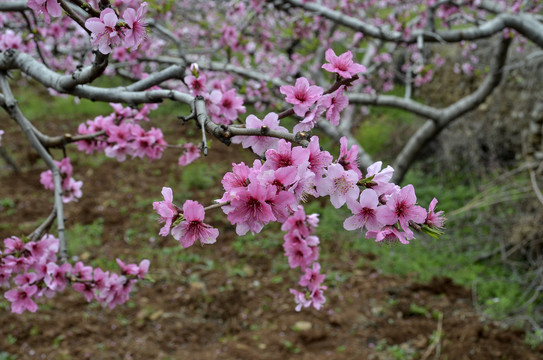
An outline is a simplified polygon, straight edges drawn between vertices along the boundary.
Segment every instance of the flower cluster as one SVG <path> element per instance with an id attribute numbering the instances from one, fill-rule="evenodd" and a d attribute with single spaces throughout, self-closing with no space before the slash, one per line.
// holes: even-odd
<path id="1" fill-rule="evenodd" d="M 84 135 L 90 135 L 94 134 L 97 136 L 84 140 L 78 141 L 78 149 L 89 154 L 93 152 L 103 150 L 108 157 L 115 158 L 119 161 L 124 161 L 127 156 L 142 158 L 146 157 L 151 160 L 160 158 L 166 145 L 167 145 L 163 138 L 163 134 L 161 130 L 153 127 L 149 130 L 145 130 L 138 124 L 143 120 L 149 121 L 147 115 L 153 107 L 146 104 L 140 111 L 129 108 L 125 108 L 118 104 L 109 104 L 116 110 L 108 116 L 100 116 L 79 125 L 78 130 L 79 134 Z"/>
<path id="2" fill-rule="evenodd" d="M 294 126 L 293 132 L 308 131 L 314 128 L 320 116 L 326 112 L 325 118 L 336 126 L 339 124 L 340 114 L 349 104 L 348 98 L 344 95 L 345 85 L 341 85 L 341 82 L 348 80 L 345 84 L 349 84 L 354 80 L 358 79 L 357 74 L 367 71 L 364 66 L 353 62 L 352 57 L 352 53 L 348 51 L 338 57 L 331 48 L 326 51 L 326 59 L 328 62 L 321 67 L 330 72 L 337 73 L 339 86 L 331 93 L 325 93 L 321 87 L 314 85 L 310 85 L 308 79 L 301 77 L 297 79 L 294 86 L 284 85 L 280 87 L 280 92 L 286 96 L 285 101 L 293 105 L 293 110 L 296 115 L 302 118 L 300 122 Z"/>
<path id="3" fill-rule="evenodd" d="M 192 143 L 188 142 L 190 143 L 185 143 L 183 146 L 184 151 L 183 155 L 181 155 L 178 161 L 178 165 L 185 166 L 191 163 L 197 159 L 200 158 L 200 150 L 197 146 Z"/>
<path id="4" fill-rule="evenodd" d="M 45 22 L 49 24 L 50 22 L 50 17 L 59 17 L 62 13 L 62 8 L 57 0 L 27 0 L 27 6 L 38 14 L 43 14 Z"/>
<path id="5" fill-rule="evenodd" d="M 136 50 L 145 38 L 146 32 L 145 28 L 144 17 L 147 11 L 147 3 L 143 2 L 139 7 L 137 11 L 131 8 L 126 9 L 123 14 L 124 20 L 120 20 L 113 9 L 107 8 L 102 11 L 99 18 L 93 17 L 86 20 L 85 27 L 91 31 L 91 41 L 92 45 L 96 46 L 101 53 L 108 54 L 112 51 L 112 47 L 117 47 L 122 46 Z M 51 2 L 57 0 L 47 0 Z"/>
<path id="6" fill-rule="evenodd" d="M 206 107 L 208 114 L 213 122 L 220 124 L 229 125 L 233 123 L 237 119 L 239 115 L 245 113 L 247 109 L 243 105 L 243 99 L 237 95 L 236 90 L 231 88 L 230 82 L 231 78 L 222 79 L 218 79 L 208 82 L 207 76 L 199 71 L 197 64 L 191 64 L 191 75 L 185 76 L 184 81 L 192 95 L 197 96 L 199 95 L 204 97 L 206 101 Z"/>
<path id="7" fill-rule="evenodd" d="M 72 201 L 77 201 L 82 195 L 81 188 L 84 182 L 80 181 L 76 181 L 72 176 L 73 168 L 68 157 L 67 157 L 59 161 L 55 161 L 55 163 L 59 169 L 62 179 L 61 183 L 62 191 L 62 199 L 64 203 L 68 203 Z M 52 171 L 48 170 L 41 173 L 40 178 L 40 182 L 46 189 L 51 190 L 55 189 Z"/>
<path id="8" fill-rule="evenodd" d="M 56 255 L 59 249 L 59 240 L 51 235 L 45 235 L 38 241 L 30 241 L 14 237 L 4 239 L 4 250 L 0 252 L 0 286 L 10 288 L 14 282 L 14 288 L 5 292 L 4 296 L 11 304 L 11 311 L 19 314 L 25 311 L 36 312 L 38 307 L 35 300 L 44 296 L 50 298 L 57 292 L 64 290 L 70 282 L 75 291 L 82 293 L 89 302 L 94 299 L 100 303 L 112 308 L 127 301 L 131 291 L 138 279 L 143 279 L 147 273 L 150 264 L 149 260 L 143 260 L 139 265 L 133 264 L 124 264 L 121 260 L 116 259 L 121 269 L 121 274 L 112 273 L 77 262 L 73 267 L 70 263 L 58 264 Z"/>
<path id="9" fill-rule="evenodd" d="M 335 162 L 329 152 L 320 149 L 318 137 L 312 137 L 307 148 L 295 146 L 284 140 L 263 136 L 245 137 L 239 141 L 246 147 L 251 146 L 256 153 L 265 152 L 265 161 L 255 160 L 251 167 L 243 163 L 233 164 L 232 171 L 225 174 L 222 181 L 225 192 L 218 202 L 230 223 L 236 226 L 236 233 L 241 236 L 248 232 L 259 233 L 266 224 L 275 221 L 283 224 L 282 229 L 286 231 L 284 247 L 291 268 L 300 267 L 304 272 L 299 284 L 307 288 L 307 293 L 292 289 L 298 309 L 312 305 L 317 309 L 321 307 L 325 300 L 323 293 L 326 287 L 321 284 L 324 278 L 320 273 L 320 266 L 317 262 L 319 239 L 311 234 L 319 221 L 315 215 L 307 216 L 299 203 L 311 196 L 318 197 L 329 196 L 333 206 L 339 208 L 346 204 L 353 214 L 343 222 L 346 230 L 366 230 L 366 238 L 373 238 L 379 242 L 407 244 L 414 236 L 412 228 L 436 235 L 443 224 L 442 212 L 434 212 L 437 199 L 431 203 L 429 211 L 417 205 L 413 185 L 408 185 L 402 188 L 390 182 L 394 170 L 389 166 L 382 170 L 382 163 L 378 162 L 369 167 L 364 177 L 357 164 L 358 148 L 354 146 L 348 148 L 347 139 L 342 137 L 339 157 Z M 181 209 L 174 205 L 171 189 L 163 188 L 164 201 L 152 204 L 165 224 L 159 234 L 165 236 L 170 233 L 186 247 L 191 245 L 197 240 L 207 244 L 216 242 L 218 232 L 209 225 L 204 223 L 204 206 L 188 199 Z M 271 113 L 265 117 L 266 127 L 278 128 L 277 114 Z M 251 115 L 248 123 L 255 122 L 254 126 L 265 123 Z"/>
<path id="10" fill-rule="evenodd" d="M 289 266 L 292 268 L 300 267 L 303 271 L 298 284 L 307 290 L 303 292 L 291 288 L 290 291 L 295 297 L 296 307 L 296 311 L 300 311 L 302 307 L 308 307 L 312 305 L 315 309 L 319 310 L 326 300 L 322 292 L 328 287 L 321 285 L 325 278 L 325 274 L 320 274 L 321 265 L 317 262 L 319 255 L 318 249 L 319 241 L 318 237 L 313 234 L 319 220 L 317 214 L 306 215 L 303 206 L 298 206 L 298 208 L 282 225 L 281 229 L 287 232 L 284 237 L 284 244 L 285 254 L 288 258 Z"/>

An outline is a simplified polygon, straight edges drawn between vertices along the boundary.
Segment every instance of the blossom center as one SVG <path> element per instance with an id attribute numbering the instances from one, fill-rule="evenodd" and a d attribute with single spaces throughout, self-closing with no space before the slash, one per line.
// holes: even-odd
<path id="1" fill-rule="evenodd" d="M 334 179 L 334 187 L 335 187 L 337 191 L 344 195 L 353 187 L 353 184 L 347 181 L 347 179 L 343 176 Z"/>

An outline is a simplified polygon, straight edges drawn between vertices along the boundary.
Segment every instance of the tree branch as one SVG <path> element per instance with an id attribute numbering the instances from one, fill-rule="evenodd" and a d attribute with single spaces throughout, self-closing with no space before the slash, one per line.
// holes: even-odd
<path id="1" fill-rule="evenodd" d="M 414 111 L 410 108 L 408 110 L 420 114 L 426 112 L 434 117 L 426 116 L 430 119 L 421 127 L 416 132 L 408 141 L 394 162 L 393 167 L 395 170 L 394 175 L 391 181 L 395 183 L 400 183 L 413 161 L 417 153 L 446 127 L 461 116 L 477 107 L 489 96 L 501 81 L 504 73 L 502 69 L 505 63 L 507 57 L 507 53 L 511 40 L 502 38 L 496 50 L 490 73 L 476 91 L 446 108 L 440 110 L 420 104 L 419 111 Z M 413 108 L 413 103 L 409 103 L 409 106 Z"/>
<path id="2" fill-rule="evenodd" d="M 406 38 L 402 32 L 392 31 L 386 30 L 381 27 L 377 27 L 337 11 L 318 4 L 314 2 L 304 2 L 301 0 L 282 0 L 283 2 L 288 3 L 295 7 L 318 14 L 334 22 L 360 32 L 364 33 L 364 35 L 380 39 L 386 41 L 398 43 L 413 44 L 417 42 L 418 37 L 421 36 L 425 42 L 459 42 L 465 40 L 474 40 L 490 37 L 506 28 L 510 28 L 514 29 L 541 47 L 543 47 L 543 24 L 537 21 L 533 15 L 525 13 L 514 14 L 502 13 L 482 25 L 466 29 L 440 30 L 435 32 L 431 32 L 424 29 L 418 29 L 411 32 Z"/>
<path id="3" fill-rule="evenodd" d="M 53 207 L 53 209 L 49 216 L 30 234 L 29 233 L 28 238 L 32 241 L 36 241 L 40 239 L 43 235 L 52 225 L 57 215 L 56 207 Z"/>
<path id="4" fill-rule="evenodd" d="M 27 1 L 25 0 L 18 0 L 20 1 L 6 2 L 0 2 L 0 12 L 10 12 L 17 11 L 21 12 L 26 10 L 30 10 L 27 5 Z"/>
<path id="5" fill-rule="evenodd" d="M 33 146 L 52 172 L 54 184 L 54 199 L 57 221 L 57 229 L 59 241 L 59 256 L 61 262 L 67 262 L 67 253 L 64 229 L 64 221 L 62 195 L 61 177 L 59 169 L 52 158 L 33 132 L 31 124 L 22 113 L 19 108 L 16 100 L 11 91 L 7 78 L 6 72 L 0 72 L 0 88 L 3 94 L 4 100 L 2 105 L 9 115 L 14 119 L 24 132 L 32 146 Z"/>

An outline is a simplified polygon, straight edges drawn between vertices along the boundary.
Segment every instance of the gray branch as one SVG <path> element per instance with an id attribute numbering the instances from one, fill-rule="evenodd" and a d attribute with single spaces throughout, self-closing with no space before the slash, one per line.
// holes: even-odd
<path id="1" fill-rule="evenodd" d="M 269 76 L 260 71 L 256 71 L 237 66 L 228 63 L 214 62 L 216 61 L 206 62 L 198 62 L 199 68 L 203 70 L 220 71 L 235 74 L 249 79 L 271 83 L 277 87 L 285 85 L 288 85 L 288 83 L 278 78 Z M 151 59 L 148 60 L 166 64 L 184 64 L 184 61 L 170 56 L 161 56 Z"/>
<path id="2" fill-rule="evenodd" d="M 57 214 L 56 207 L 53 207 L 53 209 L 49 216 L 30 234 L 28 236 L 29 239 L 33 241 L 38 241 L 51 226 L 56 218 Z"/>
<path id="3" fill-rule="evenodd" d="M 57 229 L 59 241 L 59 256 L 61 262 L 67 262 L 67 253 L 65 236 L 64 231 L 64 221 L 62 195 L 61 177 L 59 169 L 52 158 L 36 136 L 30 123 L 19 109 L 17 102 L 11 91 L 8 81 L 6 72 L 0 72 L 0 88 L 2 92 L 4 100 L 2 106 L 21 128 L 27 137 L 32 146 L 33 146 L 52 172 L 54 184 L 54 199 L 57 221 Z"/>
<path id="4" fill-rule="evenodd" d="M 130 104 L 151 103 L 161 102 L 164 99 L 169 99 L 188 104 L 192 104 L 194 99 L 191 95 L 182 93 L 174 90 L 160 90 L 138 91 L 143 88 L 147 88 L 157 84 L 165 80 L 164 73 L 168 73 L 170 77 L 179 70 L 174 67 L 170 67 L 162 71 L 155 73 L 147 78 L 126 87 L 104 88 L 87 85 L 81 85 L 71 86 L 73 83 L 71 75 L 61 75 L 51 70 L 29 55 L 16 50 L 10 49 L 0 54 L 0 71 L 5 71 L 15 69 L 19 69 L 24 73 L 36 80 L 46 87 L 51 88 L 59 92 L 89 99 L 94 101 L 115 102 Z"/>
<path id="5" fill-rule="evenodd" d="M 8 2 L 0 2 L 0 11 L 3 12 L 8 12 L 17 11 L 21 12 L 29 9 L 27 6 L 27 1 L 25 0 L 18 0 L 20 1 Z"/>
<path id="6" fill-rule="evenodd" d="M 502 39 L 496 50 L 490 73 L 476 91 L 446 108 L 440 110 L 434 109 L 436 116 L 432 117 L 410 137 L 408 141 L 394 162 L 393 167 L 395 170 L 392 181 L 398 184 L 402 180 L 418 152 L 441 132 L 446 127 L 466 113 L 478 107 L 489 96 L 502 80 L 504 73 L 502 69 L 505 63 L 507 57 L 507 53 L 511 40 L 509 39 Z M 420 108 L 428 109 L 424 105 Z"/>
<path id="7" fill-rule="evenodd" d="M 416 43 L 419 36 L 421 36 L 425 42 L 459 42 L 465 40 L 474 40 L 490 37 L 506 28 L 510 28 L 514 29 L 539 46 L 543 48 L 543 26 L 533 15 L 525 13 L 514 14 L 502 13 L 487 22 L 480 25 L 466 29 L 442 30 L 431 32 L 424 29 L 415 30 L 407 37 L 401 32 L 386 30 L 381 27 L 377 27 L 353 17 L 347 15 L 339 11 L 334 10 L 318 4 L 314 2 L 304 2 L 301 0 L 282 0 L 285 2 L 297 7 L 324 17 L 336 23 L 361 32 L 365 35 L 386 41 L 398 43 L 412 44 Z"/>

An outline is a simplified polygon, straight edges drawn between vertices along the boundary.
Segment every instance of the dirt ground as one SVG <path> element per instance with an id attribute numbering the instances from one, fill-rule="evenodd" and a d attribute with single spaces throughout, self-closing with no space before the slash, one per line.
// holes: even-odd
<path id="1" fill-rule="evenodd" d="M 142 283 L 134 293 L 129 303 L 111 310 L 87 303 L 83 296 L 69 289 L 51 299 L 42 300 L 37 314 L 12 315 L 5 306 L 0 309 L 0 353 L 16 355 L 18 359 L 349 359 L 543 359 L 543 347 L 533 349 L 524 343 L 524 331 L 506 328 L 475 313 L 470 290 L 458 286 L 449 278 L 434 278 L 429 284 L 419 284 L 408 278 L 384 275 L 369 265 L 376 255 L 362 254 L 367 260 L 368 266 L 357 267 L 355 256 L 328 257 L 327 266 L 349 276 L 338 286 L 332 286 L 326 291 L 327 301 L 323 310 L 295 311 L 293 299 L 288 289 L 295 286 L 297 272 L 285 271 L 284 281 L 279 281 L 274 259 L 283 257 L 281 245 L 242 254 L 234 249 L 235 233 L 218 211 L 214 216 L 222 234 L 214 246 L 188 248 L 179 258 L 156 255 L 181 247 L 172 238 L 151 240 L 137 233 L 127 233 L 127 229 L 160 229 L 152 212 L 151 199 L 160 200 L 160 187 L 182 181 L 182 169 L 175 165 L 179 152 L 168 151 L 163 160 L 155 163 L 136 161 L 120 163 L 108 159 L 98 167 L 78 167 L 83 160 L 74 160 L 74 178 L 84 181 L 84 196 L 79 202 L 67 205 L 67 227 L 77 224 L 91 225 L 98 217 L 104 218 L 104 229 L 99 245 L 75 256 L 89 261 L 103 257 L 112 262 L 117 257 L 136 263 L 146 256 L 151 257 L 151 274 L 155 281 Z M 52 195 L 39 184 L 39 173 L 45 169 L 21 143 L 8 140 L 3 139 L 24 170 L 14 177 L 0 162 L 0 199 L 11 198 L 12 204 L 0 211 L 0 238 L 22 234 L 50 213 Z M 238 159 L 239 148 L 213 144 L 207 163 L 219 160 L 227 164 Z M 212 188 L 191 191 L 192 198 L 209 200 L 219 196 L 219 190 Z M 239 273 L 227 272 L 236 264 L 243 264 Z M 182 261 L 192 254 L 199 256 L 201 261 Z M 146 216 L 131 216 L 145 210 Z M 72 147 L 69 154 L 78 152 Z"/>

